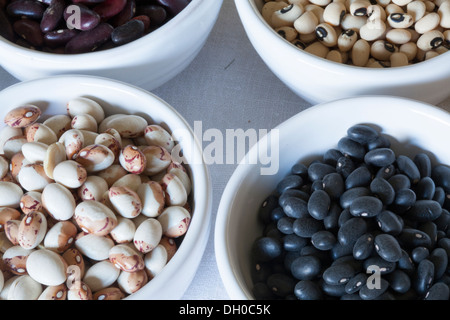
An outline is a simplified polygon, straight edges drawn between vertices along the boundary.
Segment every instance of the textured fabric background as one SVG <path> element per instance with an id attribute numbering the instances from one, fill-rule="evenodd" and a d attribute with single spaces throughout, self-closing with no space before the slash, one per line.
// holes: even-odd
<path id="1" fill-rule="evenodd" d="M 202 130 L 217 129 L 225 135 L 226 129 L 271 129 L 295 114 L 312 106 L 294 94 L 279 80 L 271 72 L 257 54 L 251 45 L 240 22 L 233 0 L 225 0 L 217 22 L 205 46 L 189 67 L 175 78 L 153 92 L 177 109 L 193 127 L 195 121 L 202 121 Z M 196 276 L 182 299 L 198 300 L 229 299 L 218 273 L 214 250 L 214 234 L 215 218 L 222 192 L 235 168 L 236 164 L 211 164 L 209 168 L 213 187 L 213 195 L 212 222 L 210 239 Z M 0 90 L 16 83 L 16 79 L 0 68 Z M 450 112 L 450 98 L 438 105 Z M 204 141 L 204 146 L 210 143 Z"/>

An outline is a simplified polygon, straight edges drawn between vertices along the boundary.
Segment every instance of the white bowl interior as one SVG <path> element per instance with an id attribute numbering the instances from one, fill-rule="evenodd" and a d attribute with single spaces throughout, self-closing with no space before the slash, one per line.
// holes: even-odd
<path id="1" fill-rule="evenodd" d="M 43 112 L 41 120 L 51 115 L 66 113 L 66 104 L 70 99 L 80 96 L 90 97 L 101 104 L 107 115 L 118 113 L 135 114 L 142 116 L 151 122 L 162 125 L 171 132 L 182 148 L 193 185 L 192 208 L 193 212 L 190 226 L 176 254 L 160 273 L 143 288 L 127 298 L 132 299 L 180 299 L 192 280 L 198 267 L 205 248 L 210 230 L 211 210 L 211 188 L 209 175 L 206 165 L 202 162 L 201 150 L 188 123 L 178 113 L 175 109 L 156 96 L 148 92 L 121 82 L 90 76 L 55 76 L 16 84 L 0 92 L 0 100 L 3 106 L 0 110 L 0 120 L 12 108 L 29 103 L 39 106 Z"/>
<path id="2" fill-rule="evenodd" d="M 279 171 L 273 175 L 261 175 L 261 168 L 266 167 L 257 161 L 243 162 L 237 167 L 225 189 L 219 206 L 215 229 L 215 240 L 216 256 L 220 273 L 227 291 L 232 299 L 253 299 L 250 269 L 250 250 L 254 240 L 262 234 L 262 226 L 257 217 L 260 206 L 266 197 L 273 193 L 279 181 L 290 172 L 291 167 L 299 161 L 308 164 L 312 159 L 321 157 L 326 150 L 336 147 L 339 139 L 345 135 L 348 128 L 354 124 L 363 123 L 375 125 L 384 133 L 392 137 L 392 146 L 397 155 L 402 154 L 413 156 L 420 151 L 425 151 L 431 158 L 434 163 L 450 164 L 450 149 L 446 147 L 446 139 L 450 134 L 450 114 L 436 107 L 412 100 L 395 97 L 381 96 L 372 97 L 366 96 L 356 98 L 344 99 L 318 105 L 299 113 L 274 129 L 249 151 L 249 159 L 257 159 L 259 151 L 264 155 L 279 152 Z M 279 140 L 270 138 L 276 130 L 279 135 Z"/>

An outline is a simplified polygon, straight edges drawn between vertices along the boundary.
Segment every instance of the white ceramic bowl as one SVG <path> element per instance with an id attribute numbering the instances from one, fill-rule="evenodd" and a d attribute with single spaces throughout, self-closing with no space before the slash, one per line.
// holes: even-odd
<path id="1" fill-rule="evenodd" d="M 321 157 L 327 149 L 336 148 L 338 140 L 345 135 L 348 128 L 355 124 L 364 123 L 376 125 L 385 133 L 396 139 L 391 145 L 397 154 L 413 156 L 420 150 L 430 151 L 436 162 L 450 164 L 450 150 L 446 145 L 446 140 L 450 133 L 450 114 L 434 106 L 413 100 L 387 96 L 366 96 L 364 97 L 343 99 L 318 105 L 301 112 L 278 126 L 256 144 L 248 153 L 248 160 L 240 164 L 230 179 L 223 193 L 218 210 L 215 227 L 215 253 L 220 274 L 227 292 L 231 299 L 253 299 L 252 290 L 250 251 L 254 240 L 261 235 L 263 227 L 258 219 L 258 211 L 264 199 L 274 191 L 279 181 L 289 173 L 292 166 L 299 161 L 310 161 L 314 158 Z M 279 171 L 272 175 L 261 175 L 261 168 L 265 168 L 258 159 L 258 154 L 269 155 L 273 152 L 279 153 Z M 271 139 L 275 131 L 279 133 L 279 139 Z"/>
<path id="2" fill-rule="evenodd" d="M 104 51 L 72 55 L 52 54 L 24 48 L 14 44 L 0 37 L 0 65 L 19 80 L 29 80 L 53 75 L 70 74 L 82 74 L 99 76 L 119 80 L 151 90 L 155 89 L 173 78 L 188 66 L 197 55 L 204 45 L 217 19 L 223 0 L 193 0 L 189 5 L 171 20 L 158 29 L 143 37 L 125 45 Z"/>
<path id="3" fill-rule="evenodd" d="M 371 69 L 340 64 L 323 59 L 303 51 L 288 42 L 281 37 L 265 22 L 260 13 L 264 0 L 234 0 L 242 23 L 249 39 L 257 52 L 268 67 L 279 79 L 295 93 L 313 104 L 362 95 L 389 95 L 405 97 L 435 104 L 443 101 L 450 96 L 450 71 L 447 67 L 450 63 L 450 53 L 448 52 L 430 60 L 403 67 L 379 69 Z"/>
<path id="4" fill-rule="evenodd" d="M 20 83 L 7 88 L 0 92 L 0 100 L 3 106 L 0 110 L 0 119 L 3 119 L 7 111 L 17 106 L 27 103 L 31 103 L 40 107 L 43 112 L 41 119 L 45 119 L 50 115 L 67 113 L 65 106 L 67 101 L 78 96 L 85 96 L 90 97 L 101 104 L 107 115 L 118 113 L 137 114 L 154 123 L 159 123 L 171 131 L 174 138 L 180 145 L 187 160 L 187 168 L 190 173 L 193 185 L 192 204 L 192 219 L 188 230 L 175 255 L 158 275 L 140 290 L 131 295 L 126 299 L 180 299 L 190 284 L 200 263 L 210 233 L 212 197 L 210 179 L 207 167 L 202 160 L 201 149 L 189 125 L 175 109 L 159 98 L 152 94 L 136 87 L 113 80 L 90 76 L 54 76 Z"/>

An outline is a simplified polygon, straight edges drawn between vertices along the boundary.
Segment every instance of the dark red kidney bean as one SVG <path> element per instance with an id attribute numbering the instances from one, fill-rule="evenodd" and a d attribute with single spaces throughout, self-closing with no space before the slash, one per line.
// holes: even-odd
<path id="1" fill-rule="evenodd" d="M 41 30 L 44 33 L 52 31 L 55 29 L 63 18 L 63 14 L 65 7 L 65 1 L 63 0 L 54 0 L 51 5 L 50 4 L 44 13 L 40 24 Z"/>
<path id="2" fill-rule="evenodd" d="M 111 19 L 109 22 L 115 27 L 121 26 L 122 25 L 129 21 L 135 16 L 136 10 L 136 1 L 134 0 L 127 0 L 126 4 L 122 11 Z"/>
<path id="3" fill-rule="evenodd" d="M 149 30 L 151 22 L 149 17 L 145 15 L 140 15 L 132 18 L 132 20 L 138 20 L 143 22 L 144 24 L 144 28 L 146 33 Z"/>
<path id="4" fill-rule="evenodd" d="M 362 144 L 366 144 L 370 142 L 375 140 L 378 136 L 378 132 L 373 128 L 369 126 L 361 124 L 358 124 L 348 128 L 347 133 L 348 137 L 355 141 L 356 141 Z"/>
<path id="5" fill-rule="evenodd" d="M 41 20 L 45 9 L 44 5 L 37 1 L 31 0 L 17 0 L 10 3 L 7 7 L 7 12 L 10 16 L 17 17 L 24 17 L 37 20 Z"/>
<path id="6" fill-rule="evenodd" d="M 192 0 L 157 0 L 158 3 L 163 6 L 167 7 L 167 8 L 170 13 L 170 14 L 175 15 L 182 11 L 191 1 Z"/>
<path id="7" fill-rule="evenodd" d="M 91 52 L 109 40 L 112 32 L 114 28 L 107 23 L 101 23 L 96 27 L 88 31 L 81 32 L 70 40 L 65 47 L 65 52 L 69 54 L 84 53 Z"/>
<path id="8" fill-rule="evenodd" d="M 83 5 L 69 5 L 64 11 L 63 17 L 66 22 L 69 29 L 74 28 L 83 31 L 88 31 L 93 29 L 100 23 L 101 19 L 99 15 L 94 11 Z"/>
<path id="9" fill-rule="evenodd" d="M 56 48 L 65 46 L 70 40 L 78 34 L 81 32 L 75 29 L 61 29 L 53 31 L 49 32 L 44 35 L 44 43 L 45 45 L 50 47 L 51 48 Z"/>
<path id="10" fill-rule="evenodd" d="M 24 39 L 23 38 L 19 38 L 14 42 L 18 45 L 25 48 L 30 49 L 36 49 L 36 47 L 32 45 Z"/>
<path id="11" fill-rule="evenodd" d="M 10 41 L 14 41 L 15 35 L 14 36 L 14 31 L 12 27 L 11 23 L 8 18 L 4 10 L 0 10 L 0 36 L 1 36 Z"/>
<path id="12" fill-rule="evenodd" d="M 138 5 L 136 9 L 136 15 L 145 15 L 149 17 L 150 21 L 150 26 L 153 27 L 159 26 L 163 24 L 166 20 L 167 18 L 167 13 L 164 7 L 157 5 L 153 5 L 149 4 L 151 5 Z"/>
<path id="13" fill-rule="evenodd" d="M 43 35 L 40 29 L 40 23 L 36 21 L 27 19 L 21 19 L 14 22 L 13 27 L 14 31 L 21 37 L 31 44 L 32 46 L 39 47 L 43 45 Z"/>
<path id="14" fill-rule="evenodd" d="M 76 4 L 80 4 L 89 5 L 98 4 L 103 2 L 106 0 L 71 0 L 72 2 L 72 3 Z"/>
<path id="15" fill-rule="evenodd" d="M 125 7 L 127 0 L 106 0 L 101 3 L 95 6 L 93 9 L 102 19 L 104 21 L 113 17 L 120 13 Z"/>

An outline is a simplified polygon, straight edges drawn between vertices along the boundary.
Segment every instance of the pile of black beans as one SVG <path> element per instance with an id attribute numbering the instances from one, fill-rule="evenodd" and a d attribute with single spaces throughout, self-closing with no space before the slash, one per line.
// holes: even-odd
<path id="1" fill-rule="evenodd" d="M 192 0 L 0 0 L 0 35 L 10 41 L 25 47 L 51 53 L 70 54 L 84 53 L 103 50 L 123 45 L 142 37 L 160 27 L 179 13 L 189 4 Z"/>
<path id="2" fill-rule="evenodd" d="M 449 300 L 450 268 L 448 261 L 450 254 L 450 168 L 444 165 L 432 165 L 431 155 L 421 151 L 413 157 L 395 154 L 388 136 L 365 124 L 357 124 L 347 129 L 347 135 L 339 140 L 336 148 L 330 149 L 322 155 L 320 160 L 312 161 L 308 166 L 298 162 L 291 169 L 291 173 L 279 182 L 274 193 L 266 198 L 259 210 L 259 217 L 264 225 L 263 235 L 254 241 L 251 254 L 252 264 L 253 294 L 256 299 L 347 300 L 424 300 Z"/>

